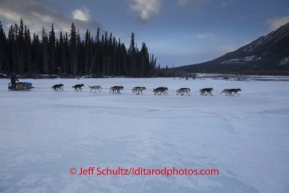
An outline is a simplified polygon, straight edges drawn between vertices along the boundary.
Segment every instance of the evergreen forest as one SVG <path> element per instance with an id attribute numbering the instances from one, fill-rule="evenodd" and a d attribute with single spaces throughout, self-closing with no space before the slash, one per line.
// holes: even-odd
<path id="1" fill-rule="evenodd" d="M 38 74 L 57 75 L 66 77 L 73 76 L 93 75 L 98 77 L 109 76 L 144 77 L 151 77 L 156 67 L 156 59 L 153 54 L 149 54 L 148 49 L 145 43 L 142 43 L 140 50 L 136 45 L 134 32 L 131 35 L 130 45 L 127 49 L 120 39 L 115 38 L 112 33 L 106 32 L 100 35 L 100 28 L 93 34 L 87 29 L 83 41 L 76 26 L 72 22 L 70 32 L 64 32 L 60 31 L 58 37 L 55 33 L 53 23 L 49 32 L 43 27 L 40 35 L 35 33 L 31 34 L 29 29 L 21 19 L 19 24 L 11 25 L 9 29 L 7 37 L 0 20 L 0 72 L 7 74 L 14 73 L 24 75 L 24 74 L 33 75 Z"/>

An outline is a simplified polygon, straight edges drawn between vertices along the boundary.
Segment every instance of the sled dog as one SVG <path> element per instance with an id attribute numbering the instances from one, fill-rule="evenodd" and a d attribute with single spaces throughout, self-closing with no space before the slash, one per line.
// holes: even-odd
<path id="1" fill-rule="evenodd" d="M 213 88 L 202 88 L 204 89 L 200 89 L 200 94 L 203 96 L 209 94 L 212 96 L 213 96 L 211 92 L 213 91 Z"/>
<path id="2" fill-rule="evenodd" d="M 237 93 L 242 90 L 239 88 L 236 89 L 224 89 L 220 94 L 224 92 L 226 96 L 231 95 L 229 96 L 234 96 L 236 94 L 240 95 Z"/>
<path id="3" fill-rule="evenodd" d="M 121 90 L 125 89 L 124 88 L 123 86 L 114 86 L 110 88 L 110 93 L 112 90 L 113 93 L 117 93 L 121 94 L 120 91 Z"/>
<path id="4" fill-rule="evenodd" d="M 72 87 L 72 88 L 76 89 L 74 90 L 77 91 L 81 90 L 82 92 L 82 86 L 83 88 L 84 84 L 78 84 Z"/>
<path id="5" fill-rule="evenodd" d="M 100 89 L 102 89 L 100 85 L 96 85 L 98 86 L 89 86 L 90 90 L 91 88 L 90 93 L 93 89 L 94 91 L 95 93 L 97 89 L 100 93 L 101 92 Z"/>
<path id="6" fill-rule="evenodd" d="M 230 91 L 230 96 L 234 96 L 236 94 L 240 95 L 238 93 L 239 91 L 243 91 L 239 88 L 235 89 L 230 89 L 229 93 Z"/>
<path id="7" fill-rule="evenodd" d="M 166 91 L 169 89 L 166 87 L 159 87 L 155 89 L 153 89 L 154 94 L 156 95 L 157 94 L 161 95 L 163 92 L 164 95 L 168 93 Z"/>
<path id="8" fill-rule="evenodd" d="M 190 88 L 181 88 L 176 91 L 178 93 L 175 95 L 181 94 L 183 97 L 184 93 L 187 93 L 190 97 L 189 92 L 190 92 Z"/>
<path id="9" fill-rule="evenodd" d="M 63 92 L 63 86 L 65 85 L 61 84 L 55 84 L 57 85 L 53 85 L 52 88 L 54 91 L 58 91 L 62 90 Z"/>
<path id="10" fill-rule="evenodd" d="M 134 94 L 138 95 L 140 94 L 140 89 L 138 87 L 134 87 L 132 90 L 132 94 L 136 93 Z"/>
<path id="11" fill-rule="evenodd" d="M 221 93 L 219 94 L 225 93 L 225 94 L 227 97 L 230 91 L 230 89 L 223 89 Z"/>
<path id="12" fill-rule="evenodd" d="M 147 87 L 134 87 L 132 90 L 132 94 L 135 93 L 138 95 L 141 94 L 143 94 L 142 91 L 147 89 L 145 88 Z"/>

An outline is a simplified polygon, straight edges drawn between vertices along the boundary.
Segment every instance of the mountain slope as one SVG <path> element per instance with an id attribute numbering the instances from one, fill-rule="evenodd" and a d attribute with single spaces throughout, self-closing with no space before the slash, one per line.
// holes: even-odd
<path id="1" fill-rule="evenodd" d="M 191 71 L 198 72 L 231 72 L 254 71 L 289 70 L 289 22 L 276 30 L 264 36 L 262 36 L 256 40 L 244 46 L 233 52 L 228 53 L 214 60 L 198 64 L 178 67 L 175 69 L 191 72 Z"/>

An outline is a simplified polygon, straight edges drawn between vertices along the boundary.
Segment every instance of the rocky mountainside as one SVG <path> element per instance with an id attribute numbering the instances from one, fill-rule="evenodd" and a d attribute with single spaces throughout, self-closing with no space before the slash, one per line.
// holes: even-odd
<path id="1" fill-rule="evenodd" d="M 280 71 L 289 70 L 289 22 L 276 30 L 264 36 L 262 36 L 256 40 L 244 46 L 233 52 L 228 53 L 214 60 L 198 64 L 179 67 L 175 69 L 180 70 L 190 72 L 209 72 L 213 73 L 232 72 L 272 71 Z"/>

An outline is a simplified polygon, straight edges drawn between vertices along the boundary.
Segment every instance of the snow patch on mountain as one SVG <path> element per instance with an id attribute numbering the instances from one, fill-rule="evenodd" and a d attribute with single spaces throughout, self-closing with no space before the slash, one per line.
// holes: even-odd
<path id="1" fill-rule="evenodd" d="M 289 64 L 289 56 L 287 57 L 282 59 L 278 65 L 285 65 Z"/>
<path id="2" fill-rule="evenodd" d="M 262 58 L 254 55 L 250 56 L 248 56 L 240 58 L 235 58 L 227 60 L 225 60 L 219 63 L 221 64 L 225 64 L 234 63 L 236 64 L 249 62 L 259 60 Z"/>
<path id="3" fill-rule="evenodd" d="M 268 37 L 269 36 L 261 36 L 261 37 L 254 41 L 250 44 L 249 45 L 244 47 L 243 50 L 245 52 L 250 52 L 254 50 L 262 44 Z"/>

